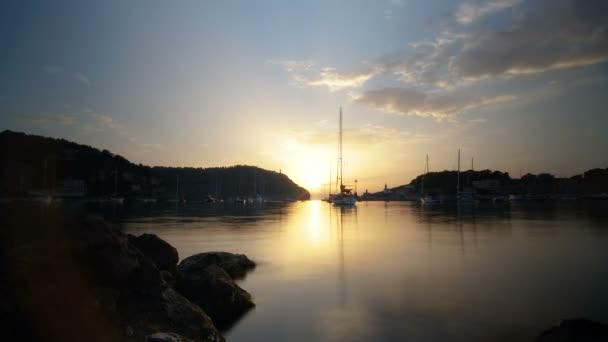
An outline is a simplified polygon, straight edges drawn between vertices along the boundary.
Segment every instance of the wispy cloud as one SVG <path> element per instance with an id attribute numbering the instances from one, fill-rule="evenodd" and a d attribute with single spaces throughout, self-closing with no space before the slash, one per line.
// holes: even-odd
<path id="1" fill-rule="evenodd" d="M 292 79 L 291 84 L 298 87 L 317 87 L 326 88 L 330 91 L 335 91 L 352 88 L 358 88 L 381 71 L 375 67 L 371 67 L 362 68 L 357 71 L 339 71 L 333 67 L 327 67 L 319 68 L 312 60 L 269 60 L 267 63 L 281 66 L 285 72 L 289 73 Z"/>
<path id="2" fill-rule="evenodd" d="M 468 1 L 459 5 L 455 13 L 455 17 L 456 21 L 462 24 L 468 24 L 480 18 L 512 7 L 520 3 L 523 0 L 491 0 L 480 3 Z"/>
<path id="3" fill-rule="evenodd" d="M 524 75 L 545 73 L 555 69 L 574 68 L 608 61 L 608 2 L 603 0 L 578 1 L 574 0 L 538 0 L 530 3 L 519 0 L 495 0 L 483 1 L 469 0 L 456 8 L 454 15 L 455 23 L 429 40 L 411 44 L 406 51 L 387 55 L 368 62 L 354 71 L 339 70 L 333 67 L 318 67 L 311 61 L 286 61 L 281 64 L 286 72 L 292 75 L 293 84 L 302 87 L 323 87 L 330 91 L 351 89 L 360 93 L 350 96 L 355 102 L 385 112 L 409 116 L 429 117 L 439 121 L 456 121 L 459 114 L 482 107 L 514 100 L 515 96 L 498 91 L 492 95 L 492 81 L 507 81 Z M 360 90 L 371 80 L 381 76 L 402 85 L 372 89 Z M 461 95 L 467 93 L 459 90 L 473 85 L 482 80 L 486 80 L 488 85 L 484 90 L 485 96 Z M 504 11 L 500 25 L 493 21 L 481 19 Z"/>
<path id="4" fill-rule="evenodd" d="M 350 88 L 358 88 L 377 74 L 377 70 L 367 70 L 359 72 L 352 72 L 342 73 L 331 67 L 326 67 L 320 73 L 319 78 L 307 81 L 305 84 L 313 87 L 326 87 L 331 91 L 335 91 Z"/>

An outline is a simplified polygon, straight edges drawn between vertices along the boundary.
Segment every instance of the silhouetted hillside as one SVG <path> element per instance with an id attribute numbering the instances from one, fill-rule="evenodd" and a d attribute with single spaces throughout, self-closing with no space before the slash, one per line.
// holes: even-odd
<path id="1" fill-rule="evenodd" d="M 102 196 L 116 193 L 121 196 L 150 196 L 169 199 L 177 196 L 181 199 L 195 200 L 204 199 L 207 195 L 226 198 L 247 195 L 261 194 L 267 199 L 310 199 L 309 192 L 292 181 L 284 174 L 255 167 L 238 165 L 230 167 L 192 168 L 154 167 L 134 164 L 121 156 L 102 150 L 60 139 L 56 139 L 8 131 L 3 131 L 0 135 L 0 193 L 12 195 L 25 195 L 28 191 L 37 190 L 84 192 L 90 196 Z"/>
<path id="2" fill-rule="evenodd" d="M 468 170 L 460 172 L 460 189 L 474 188 L 477 193 L 527 194 L 540 194 L 544 195 L 555 194 L 565 194 L 588 195 L 608 193 L 608 168 L 604 169 L 595 168 L 587 171 L 580 175 L 576 175 L 568 178 L 559 178 L 549 173 L 527 174 L 518 179 L 511 178 L 509 174 L 505 172 L 486 170 L 476 171 Z M 426 175 L 419 175 L 408 184 L 419 190 L 424 179 L 425 192 L 434 192 L 446 194 L 456 194 L 457 171 L 442 171 L 440 172 L 431 172 Z M 394 188 L 399 190 L 405 186 Z"/>

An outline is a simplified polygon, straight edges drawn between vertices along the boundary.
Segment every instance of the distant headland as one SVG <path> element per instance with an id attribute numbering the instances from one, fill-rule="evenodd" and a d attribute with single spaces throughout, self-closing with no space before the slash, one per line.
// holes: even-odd
<path id="1" fill-rule="evenodd" d="M 255 200 L 288 201 L 310 199 L 310 192 L 296 184 L 285 174 L 252 166 L 240 165 L 225 167 L 198 168 L 190 167 L 153 167 L 133 163 L 121 156 L 107 151 L 61 139 L 50 138 L 5 130 L 0 133 L 0 197 L 23 197 L 47 194 L 56 197 L 79 197 L 99 199 L 115 196 L 124 199 L 151 201 L 195 201 L 236 200 L 240 201 Z"/>
<path id="2" fill-rule="evenodd" d="M 385 186 L 383 191 L 372 193 L 366 191 L 361 196 L 361 200 L 418 200 L 421 196 L 429 194 L 446 199 L 454 199 L 458 196 L 466 195 L 479 200 L 537 200 L 558 199 L 562 200 L 585 199 L 608 199 L 608 169 L 595 168 L 578 175 L 566 178 L 560 178 L 548 173 L 532 174 L 526 174 L 519 178 L 513 178 L 506 172 L 487 170 L 469 170 L 460 172 L 447 170 L 419 175 L 408 184 L 392 187 Z"/>

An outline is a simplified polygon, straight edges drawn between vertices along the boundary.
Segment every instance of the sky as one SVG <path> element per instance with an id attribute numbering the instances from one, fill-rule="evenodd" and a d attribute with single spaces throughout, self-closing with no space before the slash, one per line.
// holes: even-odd
<path id="1" fill-rule="evenodd" d="M 486 0 L 286 1 L 136 1 L 3 1 L 0 5 L 0 128 L 66 139 L 112 151 L 138 164 L 203 167 L 249 164 L 285 173 L 313 193 L 326 192 L 326 185 L 336 172 L 339 107 L 344 115 L 344 181 L 352 185 L 357 178 L 359 192 L 406 184 L 424 170 L 425 155 L 429 155 L 431 171 L 456 169 L 458 148 L 462 150 L 462 169 L 470 169 L 474 157 L 474 169 L 498 169 L 512 174 L 549 172 L 559 176 L 570 176 L 595 167 L 608 168 L 608 2 L 604 0 Z"/>

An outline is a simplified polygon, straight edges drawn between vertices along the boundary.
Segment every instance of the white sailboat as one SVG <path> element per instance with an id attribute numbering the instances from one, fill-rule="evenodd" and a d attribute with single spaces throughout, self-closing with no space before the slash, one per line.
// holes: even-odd
<path id="1" fill-rule="evenodd" d="M 331 196 L 331 200 L 334 205 L 355 205 L 356 201 L 356 196 L 352 193 L 352 189 L 348 188 L 343 183 L 343 171 L 342 148 L 342 110 L 340 107 L 339 120 L 339 147 L 338 170 L 338 174 L 340 185 L 339 193 Z"/>

